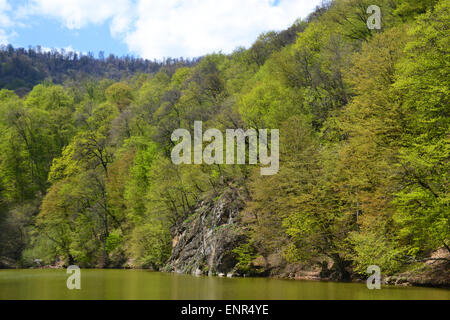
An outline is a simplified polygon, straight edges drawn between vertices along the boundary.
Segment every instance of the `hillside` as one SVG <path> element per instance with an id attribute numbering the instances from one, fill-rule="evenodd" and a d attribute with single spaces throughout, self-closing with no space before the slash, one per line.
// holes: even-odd
<path id="1" fill-rule="evenodd" d="M 436 252 L 450 252 L 450 213 L 448 209 L 450 46 L 449 22 L 450 1 L 380 0 L 382 29 L 367 29 L 369 0 L 335 0 L 316 10 L 306 21 L 298 20 L 288 31 L 263 33 L 249 49 L 238 48 L 231 54 L 214 53 L 193 61 L 169 60 L 161 64 L 142 60 L 78 58 L 66 55 L 7 49 L 1 51 L 0 112 L 0 267 L 33 267 L 40 258 L 45 265 L 76 264 L 84 268 L 137 268 L 207 274 L 262 275 L 340 280 L 365 279 L 368 265 L 380 266 L 383 276 L 406 274 L 418 284 L 430 284 L 425 275 L 433 273 L 433 283 L 447 287 L 448 254 L 440 255 L 439 273 L 425 268 Z M 194 133 L 194 121 L 203 121 L 203 129 L 280 129 L 279 171 L 272 175 L 261 175 L 261 165 L 193 164 L 174 165 L 170 157 L 175 144 L 171 134 L 180 127 Z"/>
<path id="2" fill-rule="evenodd" d="M 163 68 L 170 72 L 181 66 L 193 66 L 197 63 L 199 59 L 167 59 L 163 61 L 150 61 L 145 59 L 137 58 L 131 56 L 119 57 L 112 55 L 105 57 L 103 52 L 99 52 L 99 58 L 96 59 L 92 53 L 84 54 L 70 51 L 60 50 L 43 51 L 41 47 L 31 48 L 27 49 L 21 48 L 15 48 L 10 45 L 6 46 L 2 45 L 0 48 L 0 89 L 5 89 L 14 90 L 18 95 L 22 96 L 29 92 L 36 85 L 45 81 L 49 81 L 56 84 L 61 84 L 68 81 L 73 81 L 77 82 L 88 79 L 100 79 L 105 78 L 117 81 L 124 79 L 129 79 L 133 74 L 141 73 L 154 74 Z"/>

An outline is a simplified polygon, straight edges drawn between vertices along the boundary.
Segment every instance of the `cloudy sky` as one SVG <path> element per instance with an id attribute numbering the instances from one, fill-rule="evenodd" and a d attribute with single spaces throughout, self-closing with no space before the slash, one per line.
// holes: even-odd
<path id="1" fill-rule="evenodd" d="M 298 18 L 305 18 L 322 0 L 142 0 L 0 0 L 0 44 L 10 43 L 16 47 L 24 47 L 40 45 L 45 48 L 66 48 L 84 52 L 92 51 L 96 56 L 99 51 L 118 55 L 131 54 L 150 59 L 168 57 L 195 57 L 208 53 L 221 51 L 225 53 L 231 52 L 238 46 L 249 46 L 261 32 L 272 30 L 281 30 L 289 26 Z"/>

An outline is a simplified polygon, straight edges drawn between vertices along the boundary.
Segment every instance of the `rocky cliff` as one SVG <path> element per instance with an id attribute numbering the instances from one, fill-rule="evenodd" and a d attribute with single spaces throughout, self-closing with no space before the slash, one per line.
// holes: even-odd
<path id="1" fill-rule="evenodd" d="M 184 222 L 180 223 L 172 230 L 173 238 L 173 248 L 171 256 L 164 270 L 170 272 L 198 274 L 213 275 L 228 274 L 232 273 L 237 262 L 236 257 L 232 250 L 238 246 L 246 240 L 245 231 L 244 227 L 240 224 L 240 212 L 244 206 L 244 202 L 239 190 L 233 188 L 229 188 L 218 197 L 200 202 L 192 214 Z"/>
<path id="2" fill-rule="evenodd" d="M 248 231 L 241 219 L 241 212 L 245 206 L 244 198 L 237 188 L 229 188 L 215 198 L 211 198 L 200 201 L 192 213 L 185 221 L 181 221 L 172 229 L 173 243 L 172 254 L 162 271 L 201 275 L 243 275 L 236 271 L 237 257 L 233 250 L 242 244 L 246 243 Z M 282 257 L 280 252 L 274 252 L 265 258 L 258 256 L 251 263 L 252 275 L 304 280 L 339 280 L 333 273 L 334 268 L 332 261 L 312 264 L 296 263 L 287 263 Z M 441 249 L 434 253 L 428 262 L 417 264 L 413 270 L 383 279 L 385 284 L 449 287 L 449 256 L 448 251 Z M 362 281 L 363 279 L 349 269 L 352 281 Z"/>

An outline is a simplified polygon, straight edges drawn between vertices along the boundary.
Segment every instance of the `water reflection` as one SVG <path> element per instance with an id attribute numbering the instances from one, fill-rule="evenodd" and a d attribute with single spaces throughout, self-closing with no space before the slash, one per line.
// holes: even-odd
<path id="1" fill-rule="evenodd" d="M 66 280 L 69 275 L 63 270 L 28 270 L 0 270 L 0 299 L 195 299 L 264 299 L 295 300 L 324 299 L 450 299 L 450 290 L 429 288 L 422 288 L 384 287 L 380 290 L 368 290 L 365 284 L 282 280 L 263 278 L 236 278 L 200 277 L 186 275 L 151 272 L 143 270 L 91 270 L 81 269 L 81 290 L 68 290 L 66 286 Z"/>

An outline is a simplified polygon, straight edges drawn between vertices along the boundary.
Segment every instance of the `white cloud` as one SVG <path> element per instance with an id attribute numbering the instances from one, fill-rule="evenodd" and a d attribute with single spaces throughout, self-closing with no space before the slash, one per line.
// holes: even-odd
<path id="1" fill-rule="evenodd" d="M 131 1 L 127 0 L 31 0 L 25 7 L 28 15 L 42 15 L 60 19 L 65 26 L 70 29 L 79 29 L 87 26 L 92 23 L 95 24 L 100 24 L 111 18 L 119 17 L 123 14 L 126 14 L 131 5 Z"/>
<path id="2" fill-rule="evenodd" d="M 10 20 L 9 15 L 8 13 L 11 9 L 11 7 L 7 1 L 5 0 L 0 0 L 0 27 L 7 27 L 11 25 L 12 23 L 11 18 Z"/>
<path id="3" fill-rule="evenodd" d="M 2 29 L 0 29 L 0 45 L 4 45 L 8 44 L 8 36 L 4 30 Z"/>
<path id="4" fill-rule="evenodd" d="M 11 8 L 10 4 L 5 0 L 0 0 L 0 45 L 7 44 L 9 43 L 9 39 L 13 36 L 14 36 L 14 32 L 8 32 L 4 29 L 12 27 L 13 23 L 9 16 Z"/>
<path id="5" fill-rule="evenodd" d="M 290 26 L 298 17 L 304 17 L 313 10 L 316 5 L 320 4 L 321 0 L 194 0 L 187 1 L 175 0 L 41 0 L 30 0 L 26 6 L 18 9 L 21 15 L 43 15 L 59 19 L 63 25 L 70 29 L 78 29 L 86 27 L 90 24 L 102 24 L 108 21 L 112 36 L 126 43 L 130 50 L 146 58 L 179 57 L 177 56 L 193 57 L 212 52 L 222 51 L 228 53 L 240 46 L 249 46 L 261 32 L 272 30 L 280 30 Z M 6 1 L 0 0 L 0 4 Z"/>
<path id="6" fill-rule="evenodd" d="M 262 31 L 279 30 L 287 27 L 300 17 L 304 17 L 313 10 L 321 1 L 281 0 L 278 6 L 273 6 L 271 0 L 208 0 L 174 1 L 140 0 L 138 6 L 138 14 L 135 29 L 127 34 L 125 41 L 130 49 L 145 57 L 182 56 L 199 56 L 210 52 L 222 50 L 227 54 L 239 46 L 249 46 Z"/>
<path id="7" fill-rule="evenodd" d="M 87 55 L 87 52 L 84 52 L 76 50 L 71 46 L 69 46 L 62 48 L 54 48 L 49 47 L 41 46 L 41 51 L 44 52 L 49 52 L 56 51 L 61 53 L 64 50 L 65 53 L 72 52 L 76 53 L 79 55 Z"/>

